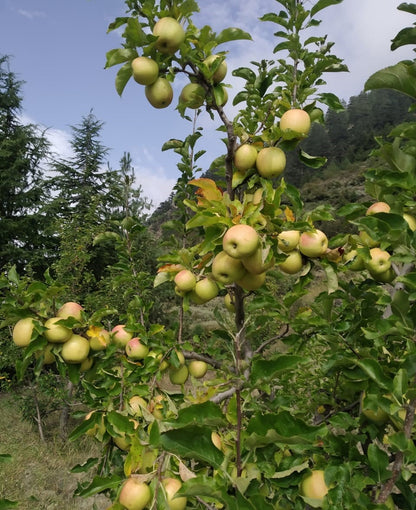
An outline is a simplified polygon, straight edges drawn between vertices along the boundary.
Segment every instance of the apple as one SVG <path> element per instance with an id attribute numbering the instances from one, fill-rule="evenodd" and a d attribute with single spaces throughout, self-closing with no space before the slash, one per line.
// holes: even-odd
<path id="1" fill-rule="evenodd" d="M 373 279 L 379 282 L 386 283 L 390 283 L 395 279 L 396 275 L 395 271 L 391 266 L 389 269 L 380 273 L 375 273 L 371 271 L 369 271 Z"/>
<path id="2" fill-rule="evenodd" d="M 142 415 L 142 408 L 146 409 L 147 407 L 147 402 L 141 397 L 137 395 L 133 395 L 129 400 L 128 403 L 128 407 L 129 413 L 135 416 L 136 417 L 141 417 Z"/>
<path id="3" fill-rule="evenodd" d="M 229 228 L 224 235 L 222 242 L 223 249 L 229 256 L 237 259 L 241 259 L 249 256 L 256 252 L 259 246 L 260 240 L 259 235 L 253 227 L 245 224 L 238 224 Z"/>
<path id="4" fill-rule="evenodd" d="M 174 54 L 185 40 L 185 32 L 181 24 L 175 19 L 171 17 L 162 17 L 154 26 L 153 31 L 153 35 L 158 37 L 155 43 L 155 48 L 163 54 Z"/>
<path id="5" fill-rule="evenodd" d="M 57 317 L 59 317 L 65 319 L 72 317 L 78 320 L 79 321 L 81 320 L 82 316 L 83 307 L 79 304 L 75 302 L 65 302 L 60 308 L 57 313 Z"/>
<path id="6" fill-rule="evenodd" d="M 148 409 L 151 414 L 158 420 L 162 420 L 164 417 L 164 408 L 163 401 L 165 400 L 164 396 L 159 394 L 154 397 L 154 399 L 149 402 Z"/>
<path id="7" fill-rule="evenodd" d="M 43 354 L 43 364 L 47 365 L 52 364 L 55 362 L 55 356 L 53 352 L 52 353 L 53 344 L 48 344 L 41 353 L 42 356 Z"/>
<path id="8" fill-rule="evenodd" d="M 151 491 L 148 485 L 137 478 L 132 476 L 126 480 L 123 485 L 119 495 L 119 503 L 124 506 L 128 510 L 143 510 L 149 503 L 151 501 L 152 495 Z"/>
<path id="9" fill-rule="evenodd" d="M 309 133 L 311 125 L 311 120 L 309 114 L 305 111 L 301 109 L 292 109 L 285 112 L 282 116 L 280 120 L 280 128 L 283 132 L 289 130 L 302 134 L 302 136 L 306 136 Z"/>
<path id="10" fill-rule="evenodd" d="M 81 363 L 87 359 L 90 349 L 89 341 L 84 337 L 77 334 L 73 334 L 64 344 L 61 351 L 61 355 L 64 360 L 68 363 Z"/>
<path id="11" fill-rule="evenodd" d="M 222 251 L 215 256 L 212 265 L 212 274 L 215 280 L 225 285 L 228 285 L 242 278 L 246 272 L 246 270 L 240 260 L 230 256 L 224 251 Z"/>
<path id="12" fill-rule="evenodd" d="M 202 304 L 203 303 L 207 302 L 214 298 L 218 295 L 219 289 L 217 283 L 209 277 L 205 277 L 207 278 L 203 278 L 197 282 L 193 291 Z"/>
<path id="13" fill-rule="evenodd" d="M 312 472 L 305 477 L 302 481 L 300 485 L 301 494 L 306 497 L 315 500 L 315 504 L 318 505 L 323 502 L 324 497 L 327 495 L 329 489 L 325 482 L 324 474 L 324 470 L 312 470 Z"/>
<path id="14" fill-rule="evenodd" d="M 248 256 L 241 259 L 241 262 L 248 272 L 255 274 L 263 273 L 272 267 L 275 263 L 275 259 L 273 258 L 267 263 L 264 262 L 269 252 L 270 248 L 262 249 L 260 246 L 254 253 Z"/>
<path id="15" fill-rule="evenodd" d="M 141 360 L 145 358 L 148 354 L 149 350 L 148 346 L 140 342 L 140 338 L 134 337 L 129 340 L 125 346 L 125 350 L 128 357 L 133 360 Z"/>
<path id="16" fill-rule="evenodd" d="M 227 71 L 227 65 L 224 59 L 222 61 L 212 75 L 212 80 L 214 84 L 217 84 L 221 82 L 225 78 Z M 219 55 L 214 54 L 209 56 L 203 61 L 206 66 L 211 70 L 212 67 L 214 62 L 222 57 Z"/>
<path id="17" fill-rule="evenodd" d="M 283 231 L 279 233 L 277 238 L 278 240 L 278 245 L 279 249 L 283 252 L 291 252 L 297 248 L 299 243 L 301 232 L 296 230 L 289 230 L 287 231 Z"/>
<path id="18" fill-rule="evenodd" d="M 52 317 L 46 321 L 44 325 L 47 329 L 44 333 L 44 335 L 49 342 L 56 343 L 64 343 L 71 337 L 72 333 L 71 329 L 56 323 L 64 319 L 60 317 Z"/>
<path id="19" fill-rule="evenodd" d="M 34 327 L 34 319 L 30 317 L 25 317 L 27 318 L 20 319 L 15 325 L 13 329 L 12 336 L 13 341 L 17 346 L 21 347 L 25 347 L 29 345 L 32 335 Z"/>
<path id="20" fill-rule="evenodd" d="M 307 257 L 312 258 L 319 257 L 323 255 L 326 251 L 328 247 L 328 241 L 327 237 L 323 232 L 319 230 L 304 232 L 300 235 L 299 244 L 299 249 L 301 253 Z"/>
<path id="21" fill-rule="evenodd" d="M 188 366 L 189 374 L 194 377 L 194 378 L 199 379 L 205 376 L 205 375 L 208 370 L 208 365 L 206 362 L 198 360 L 191 360 Z"/>
<path id="22" fill-rule="evenodd" d="M 100 424 L 96 423 L 89 429 L 85 432 L 86 435 L 90 437 L 95 437 L 98 433 L 101 437 L 105 432 L 106 430 L 104 422 L 104 417 L 102 414 Z M 96 412 L 95 410 L 88 412 L 84 419 L 86 421 L 90 419 Z"/>
<path id="23" fill-rule="evenodd" d="M 389 417 L 387 413 L 383 409 L 379 407 L 375 410 L 364 407 L 365 392 L 362 392 L 360 400 L 360 413 L 366 417 L 369 420 L 373 422 L 378 425 L 382 425 L 387 422 Z"/>
<path id="24" fill-rule="evenodd" d="M 117 325 L 112 329 L 111 334 L 111 338 L 114 344 L 118 345 L 120 347 L 125 347 L 129 341 L 133 336 L 133 334 L 132 333 L 125 330 L 125 325 Z"/>
<path id="25" fill-rule="evenodd" d="M 176 349 L 175 348 L 175 353 L 177 357 L 180 364 L 180 365 L 184 365 L 185 363 L 185 359 L 184 354 L 180 351 Z"/>
<path id="26" fill-rule="evenodd" d="M 204 87 L 202 85 L 195 83 L 190 83 L 185 85 L 180 94 L 179 98 L 179 102 L 185 106 L 192 109 L 197 109 L 201 107 L 204 103 L 206 94 Z"/>
<path id="27" fill-rule="evenodd" d="M 405 213 L 404 212 L 403 217 L 408 224 L 411 231 L 416 231 L 416 218 L 413 216 L 407 213 Z"/>
<path id="28" fill-rule="evenodd" d="M 257 150 L 255 146 L 250 144 L 246 144 L 240 145 L 235 152 L 234 157 L 234 165 L 239 171 L 244 172 L 250 169 L 255 167 L 257 156 Z"/>
<path id="29" fill-rule="evenodd" d="M 365 262 L 367 269 L 373 274 L 377 275 L 385 272 L 389 270 L 391 266 L 390 255 L 387 251 L 383 250 L 378 247 L 370 248 L 370 260 Z"/>
<path id="30" fill-rule="evenodd" d="M 86 335 L 90 337 L 90 346 L 91 350 L 96 351 L 101 351 L 106 349 L 110 342 L 111 338 L 109 332 L 103 328 L 98 326 L 90 326 Z"/>
<path id="31" fill-rule="evenodd" d="M 88 357 L 80 363 L 80 371 L 82 372 L 86 372 L 92 368 L 94 361 L 93 357 Z"/>
<path id="32" fill-rule="evenodd" d="M 366 215 L 372 215 L 378 213 L 384 212 L 385 213 L 389 213 L 391 208 L 390 207 L 386 202 L 375 202 L 377 203 L 373 203 L 370 207 L 369 206 L 366 212 Z"/>
<path id="33" fill-rule="evenodd" d="M 150 85 L 155 82 L 159 75 L 159 67 L 156 61 L 151 58 L 141 56 L 134 59 L 131 63 L 132 71 L 134 80 L 138 83 L 142 85 Z"/>
<path id="34" fill-rule="evenodd" d="M 301 270 L 303 265 L 302 255 L 297 249 L 287 253 L 287 259 L 282 262 L 278 263 L 279 269 L 285 273 L 290 274 L 295 274 Z"/>
<path id="35" fill-rule="evenodd" d="M 162 484 L 164 488 L 168 505 L 168 510 L 185 510 L 187 503 L 187 497 L 179 497 L 175 498 L 175 495 L 179 490 L 182 486 L 181 481 L 175 478 L 166 478 L 162 480 Z"/>
<path id="36" fill-rule="evenodd" d="M 280 148 L 276 147 L 267 147 L 260 150 L 257 156 L 256 163 L 257 170 L 260 175 L 265 178 L 273 178 L 277 177 L 282 174 L 285 168 L 286 164 L 286 155 Z"/>
<path id="37" fill-rule="evenodd" d="M 360 231 L 359 233 L 359 237 L 363 245 L 369 248 L 372 248 L 378 246 L 378 241 L 373 240 L 370 236 L 366 231 Z"/>
<path id="38" fill-rule="evenodd" d="M 184 292 L 188 292 L 194 289 L 196 284 L 196 278 L 192 271 L 187 269 L 183 269 L 176 274 L 174 278 L 174 282 L 179 291 Z"/>
<path id="39" fill-rule="evenodd" d="M 365 267 L 365 266 L 363 258 L 358 254 L 357 250 L 351 250 L 343 255 L 343 261 L 346 268 L 353 271 L 360 271 L 366 268 Z"/>
<path id="40" fill-rule="evenodd" d="M 230 294 L 228 292 L 224 297 L 224 303 L 226 308 L 229 312 L 234 313 L 235 311 L 235 307 L 234 300 Z"/>
<path id="41" fill-rule="evenodd" d="M 211 434 L 211 440 L 214 445 L 217 449 L 222 450 L 222 441 L 220 436 L 217 432 L 213 431 Z"/>
<path id="42" fill-rule="evenodd" d="M 170 367 L 169 372 L 169 378 L 172 384 L 177 384 L 181 385 L 185 383 L 188 378 L 189 374 L 189 371 L 187 366 L 186 365 L 182 365 L 178 368 L 173 367 Z"/>
<path id="43" fill-rule="evenodd" d="M 237 284 L 245 290 L 249 291 L 253 291 L 258 289 L 264 284 L 266 277 L 266 272 L 258 274 L 254 274 L 247 272 L 242 278 L 236 281 Z"/>
<path id="44" fill-rule="evenodd" d="M 173 99 L 173 91 L 172 87 L 170 83 L 167 79 L 162 77 L 158 77 L 154 83 L 145 87 L 145 95 L 151 105 L 155 108 L 160 109 L 168 107 L 171 103 Z"/>

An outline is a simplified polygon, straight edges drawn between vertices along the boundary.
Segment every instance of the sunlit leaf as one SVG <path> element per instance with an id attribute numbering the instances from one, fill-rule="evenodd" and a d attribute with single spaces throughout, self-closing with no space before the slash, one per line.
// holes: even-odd
<path id="1" fill-rule="evenodd" d="M 319 0 L 312 8 L 310 12 L 311 12 L 311 16 L 313 16 L 318 12 L 323 9 L 332 5 L 340 4 L 343 0 Z"/>
<path id="2" fill-rule="evenodd" d="M 217 46 L 218 45 L 231 41 L 240 40 L 253 40 L 250 34 L 238 28 L 231 27 L 226 29 L 219 33 L 216 39 Z"/>
<path id="3" fill-rule="evenodd" d="M 126 64 L 120 68 L 116 76 L 115 85 L 118 94 L 121 96 L 127 83 L 131 77 L 132 75 L 132 69 L 130 63 Z"/>
<path id="4" fill-rule="evenodd" d="M 407 95 L 413 98 L 416 98 L 416 63 L 407 61 L 397 63 L 396 65 L 387 67 L 373 74 L 366 82 L 364 88 L 365 91 L 379 89 L 392 89 Z"/>

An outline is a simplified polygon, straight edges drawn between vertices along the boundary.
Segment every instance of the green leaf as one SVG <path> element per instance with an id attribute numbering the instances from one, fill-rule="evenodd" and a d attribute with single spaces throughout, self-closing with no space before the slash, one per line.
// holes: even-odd
<path id="1" fill-rule="evenodd" d="M 169 424 L 177 428 L 192 425 L 203 425 L 211 427 L 221 426 L 225 423 L 226 419 L 220 407 L 214 403 L 210 401 L 193 405 L 179 410 L 178 416 L 176 420 L 171 422 L 164 422 L 164 424 Z"/>
<path id="2" fill-rule="evenodd" d="M 219 468 L 224 459 L 224 454 L 213 445 L 211 438 L 211 429 L 201 426 L 192 425 L 177 429 L 171 430 L 161 434 L 160 439 L 160 443 L 166 450 L 170 452 L 186 458 L 195 459 L 205 462 L 216 468 Z"/>
<path id="3" fill-rule="evenodd" d="M 218 45 L 231 41 L 240 40 L 253 40 L 249 33 L 237 28 L 230 27 L 220 32 L 216 39 L 217 46 Z"/>
<path id="4" fill-rule="evenodd" d="M 76 385 L 79 383 L 80 377 L 80 364 L 67 364 L 68 377 L 73 384 Z"/>
<path id="5" fill-rule="evenodd" d="M 326 274 L 327 280 L 327 285 L 328 293 L 330 294 L 334 292 L 339 288 L 337 274 L 333 267 L 333 266 L 328 263 L 324 264 L 324 269 Z"/>
<path id="6" fill-rule="evenodd" d="M 86 498 L 94 495 L 104 491 L 108 489 L 115 489 L 119 486 L 121 481 L 121 477 L 115 474 L 111 475 L 113 476 L 105 477 L 96 476 L 90 484 L 84 488 L 82 487 L 76 490 L 76 495 L 82 497 Z"/>
<path id="7" fill-rule="evenodd" d="M 326 105 L 332 109 L 336 112 L 341 112 L 345 110 L 344 106 L 336 95 L 332 93 L 320 93 L 322 94 L 318 94 L 318 101 Z"/>
<path id="8" fill-rule="evenodd" d="M 387 479 L 391 476 L 391 472 L 387 470 L 389 463 L 389 458 L 386 452 L 381 450 L 374 444 L 370 444 L 368 448 L 367 454 L 371 468 L 377 473 L 378 481 L 381 482 Z"/>
<path id="9" fill-rule="evenodd" d="M 0 499 L 0 510 L 8 510 L 12 508 L 16 508 L 17 507 L 19 503 L 18 502 L 5 499 Z"/>
<path id="10" fill-rule="evenodd" d="M 307 166 L 315 169 L 320 168 L 324 165 L 325 165 L 327 161 L 327 157 L 312 156 L 308 154 L 304 151 L 300 149 L 299 157 L 300 161 L 301 161 Z"/>
<path id="11" fill-rule="evenodd" d="M 16 285 L 20 284 L 19 283 L 19 276 L 16 270 L 16 266 L 12 266 L 8 272 L 7 275 L 8 280 Z"/>
<path id="12" fill-rule="evenodd" d="M 253 358 L 252 369 L 250 376 L 251 383 L 254 383 L 266 379 L 274 378 L 280 372 L 292 369 L 310 361 L 309 359 L 301 356 L 293 355 L 281 355 L 273 359 L 264 359 L 260 357 Z"/>
<path id="13" fill-rule="evenodd" d="M 311 17 L 313 17 L 319 11 L 332 5 L 340 4 L 343 0 L 319 0 L 312 8 L 310 12 Z"/>
<path id="14" fill-rule="evenodd" d="M 106 61 L 105 68 L 109 68 L 109 67 L 133 60 L 134 58 L 138 56 L 136 49 L 126 48 L 116 48 L 118 49 L 113 49 L 107 52 L 106 57 Z"/>
<path id="15" fill-rule="evenodd" d="M 357 365 L 364 370 L 371 379 L 375 382 L 382 388 L 391 392 L 393 388 L 393 384 L 392 380 L 385 375 L 382 368 L 378 362 L 374 359 L 370 359 L 357 360 Z"/>
<path id="16" fill-rule="evenodd" d="M 85 463 L 74 466 L 70 471 L 72 473 L 77 473 L 86 472 L 88 471 L 98 463 L 99 459 L 97 458 L 89 458 Z"/>
<path id="17" fill-rule="evenodd" d="M 416 4 L 412 3 L 402 3 L 396 8 L 399 10 L 413 14 L 415 14 L 416 16 Z"/>
<path id="18" fill-rule="evenodd" d="M 120 96 L 121 96 L 127 83 L 131 77 L 132 75 L 132 70 L 130 62 L 128 62 L 128 63 L 121 67 L 118 72 L 116 76 L 115 84 L 117 92 Z"/>
<path id="19" fill-rule="evenodd" d="M 392 89 L 398 91 L 411 97 L 416 99 L 416 65 L 414 62 L 404 61 L 395 65 L 387 67 L 373 74 L 366 82 L 364 88 L 365 91 L 379 89 Z"/>
<path id="20" fill-rule="evenodd" d="M 416 27 L 408 27 L 401 30 L 395 37 L 392 41 L 391 48 L 392 51 L 402 46 L 410 44 L 412 45 L 416 44 Z"/>
<path id="21" fill-rule="evenodd" d="M 9 454 L 0 454 L 0 464 L 3 463 L 11 462 L 12 460 L 12 456 Z"/>

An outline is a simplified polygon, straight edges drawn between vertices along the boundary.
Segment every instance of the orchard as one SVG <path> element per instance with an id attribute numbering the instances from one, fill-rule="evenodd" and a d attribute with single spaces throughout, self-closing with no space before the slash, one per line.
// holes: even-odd
<path id="1" fill-rule="evenodd" d="M 349 71 L 324 36 L 309 35 L 310 27 L 319 27 L 319 13 L 326 8 L 336 9 L 341 0 L 276 0 L 276 12 L 262 14 L 259 22 L 276 34 L 275 61 L 250 62 L 250 66 L 231 69 L 226 59 L 234 41 L 250 41 L 251 35 L 233 26 L 215 34 L 209 26 L 197 27 L 192 20 L 199 7 L 194 0 L 125 0 L 125 11 L 107 29 L 122 31 L 123 46 L 107 52 L 106 68 L 117 66 L 116 90 L 121 96 L 126 86 L 135 87 L 147 108 L 174 108 L 190 124 L 190 135 L 184 140 L 165 140 L 163 148 L 179 156 L 178 207 L 182 216 L 182 232 L 176 246 L 161 255 L 153 286 L 167 288 L 178 304 L 178 320 L 175 327 L 151 322 L 144 294 L 134 298 L 126 314 L 111 309 L 86 307 L 49 283 L 27 282 L 11 269 L 2 281 L 11 290 L 3 306 L 12 332 L 10 341 L 22 350 L 16 368 L 21 379 L 29 370 L 34 379 L 43 371 L 55 370 L 79 389 L 85 411 L 77 413 L 79 424 L 69 436 L 75 442 L 86 434 L 100 444 L 102 456 L 74 469 L 92 474 L 89 482 L 79 484 L 76 493 L 80 498 L 103 492 L 109 498 L 108 510 L 185 509 L 273 510 L 330 509 L 416 509 L 416 304 L 416 121 L 395 125 L 386 139 L 379 138 L 375 154 L 384 164 L 365 173 L 365 187 L 373 201 L 347 204 L 335 212 L 323 207 L 305 210 L 299 190 L 284 179 L 288 153 L 295 154 L 306 165 L 320 169 L 326 158 L 306 153 L 301 146 L 315 123 L 324 123 L 324 109 L 342 110 L 342 104 L 334 94 L 321 91 L 327 73 Z M 391 88 L 416 100 L 415 61 L 408 60 L 369 76 L 364 89 Z M 225 143 L 224 154 L 213 162 L 216 179 L 197 175 L 204 138 L 203 129 L 196 127 L 203 114 L 217 127 Z M 188 334 L 186 321 L 198 307 L 208 307 L 217 324 L 202 339 Z M 327 237 L 324 226 L 339 215 L 354 227 L 353 233 Z M 392 49 L 416 42 L 414 28 L 405 28 L 393 39 Z M 129 241 L 135 229 L 125 223 L 118 240 L 126 249 L 123 260 L 128 260 Z M 238 77 L 244 85 L 231 96 L 229 76 Z M 176 98 L 173 85 L 179 76 L 188 81 Z M 397 8 L 415 16 L 416 4 L 404 3 Z M 96 236 L 97 245 L 110 237 L 109 233 Z"/>

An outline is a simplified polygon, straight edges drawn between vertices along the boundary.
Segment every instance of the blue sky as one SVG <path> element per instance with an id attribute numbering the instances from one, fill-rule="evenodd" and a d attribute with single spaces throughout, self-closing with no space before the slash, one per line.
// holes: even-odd
<path id="1" fill-rule="evenodd" d="M 142 186 L 145 194 L 156 205 L 168 197 L 179 174 L 176 165 L 178 161 L 173 152 L 161 153 L 163 142 L 171 138 L 184 138 L 190 129 L 190 124 L 181 119 L 175 108 L 180 89 L 185 82 L 175 81 L 175 97 L 169 109 L 154 110 L 144 97 L 143 88 L 131 81 L 120 99 L 114 88 L 116 68 L 104 69 L 106 51 L 121 45 L 117 32 L 106 34 L 108 24 L 116 17 L 124 14 L 125 9 L 123 0 L 0 0 L 0 53 L 11 55 L 11 68 L 25 83 L 23 87 L 23 119 L 47 128 L 56 153 L 69 156 L 70 126 L 79 124 L 82 118 L 92 109 L 97 118 L 104 123 L 101 140 L 110 149 L 109 162 L 115 169 L 124 152 L 131 152 L 138 182 Z M 397 11 L 398 0 L 344 0 L 343 4 L 321 11 L 319 35 L 328 34 L 328 39 L 335 42 L 334 53 L 345 60 L 351 73 L 327 75 L 328 90 L 347 100 L 361 91 L 366 79 L 372 72 L 405 58 L 413 58 L 412 48 L 406 47 L 394 52 L 390 52 L 390 41 L 400 29 L 415 22 L 411 15 Z M 228 71 L 253 61 L 272 57 L 271 51 L 276 42 L 272 35 L 277 26 L 259 22 L 257 18 L 264 13 L 278 10 L 279 4 L 274 0 L 199 0 L 201 11 L 194 20 L 198 26 L 211 25 L 216 32 L 230 26 L 237 26 L 251 32 L 254 42 L 237 42 L 229 44 Z M 223 151 L 220 136 L 215 130 L 219 123 L 212 123 L 206 113 L 199 119 L 208 135 L 197 149 L 206 149 L 209 153 L 200 161 L 205 167 Z M 239 80 L 231 77 L 230 72 L 225 81 L 233 85 L 231 96 L 238 90 Z M 229 117 L 233 117 L 233 109 L 228 104 L 225 109 Z"/>

